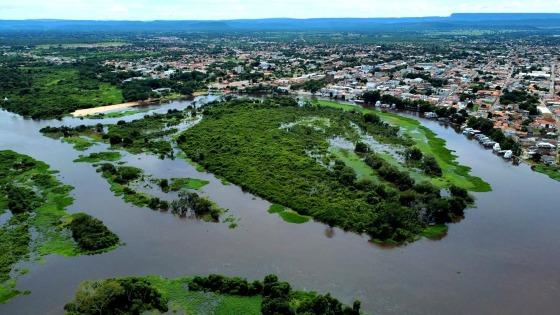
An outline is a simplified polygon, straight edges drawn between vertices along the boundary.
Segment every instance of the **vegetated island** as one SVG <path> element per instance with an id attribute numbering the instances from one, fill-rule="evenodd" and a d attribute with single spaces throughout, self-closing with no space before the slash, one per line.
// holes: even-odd
<path id="1" fill-rule="evenodd" d="M 322 315 L 326 314 L 335 315 L 359 315 L 361 306 L 360 301 L 355 301 L 352 306 L 347 306 L 328 294 L 323 295 L 312 292 L 294 291 L 289 283 L 278 280 L 277 276 L 271 275 L 266 276 L 263 281 L 256 281 L 250 282 L 245 279 L 235 277 L 231 278 L 219 275 L 210 275 L 206 277 L 198 276 L 190 278 L 167 279 L 155 276 L 119 278 L 94 281 L 84 281 L 78 288 L 74 300 L 64 306 L 68 315 L 92 315 L 101 313 L 110 314 L 180 313 L 189 314 L 217 314 L 272 315 L 276 314 L 289 315 Z"/>
<path id="2" fill-rule="evenodd" d="M 466 207 L 473 202 L 466 190 L 488 190 L 489 186 L 479 178 L 470 176 L 467 167 L 458 165 L 450 151 L 445 148 L 444 142 L 414 120 L 390 114 L 378 115 L 374 112 L 361 110 L 349 111 L 311 104 L 300 104 L 290 97 L 261 100 L 240 99 L 206 105 L 202 121 L 177 137 L 178 144 L 188 157 L 209 171 L 261 197 L 327 224 L 356 232 L 369 234 L 373 240 L 396 244 L 416 240 L 421 233 L 432 238 L 446 232 L 444 224 L 460 220 Z M 442 196 L 441 189 L 449 190 L 448 196 Z M 390 125 L 381 118 L 391 120 Z"/>
<path id="3" fill-rule="evenodd" d="M 81 156 L 74 162 L 82 162 L 91 163 L 95 166 L 97 171 L 106 179 L 110 186 L 110 190 L 117 196 L 122 196 L 124 201 L 133 204 L 138 207 L 147 207 L 153 210 L 167 211 L 171 209 L 173 214 L 183 217 L 195 217 L 210 222 L 219 222 L 220 216 L 226 211 L 219 207 L 209 199 L 189 190 L 198 190 L 210 182 L 192 178 L 172 178 L 171 181 L 164 179 L 150 179 L 150 181 L 155 182 L 162 192 L 167 193 L 171 191 L 179 192 L 177 199 L 170 201 L 157 197 L 151 195 L 145 192 L 138 191 L 137 187 L 144 185 L 149 185 L 147 177 L 142 169 L 136 167 L 125 165 L 116 165 L 110 162 L 118 161 L 122 155 L 118 152 L 108 151 L 106 152 L 94 152 L 87 156 Z"/>
<path id="4" fill-rule="evenodd" d="M 15 289 L 17 275 L 27 272 L 23 270 L 16 270 L 15 267 L 18 263 L 39 258 L 51 254 L 70 256 L 101 253 L 115 248 L 119 243 L 119 237 L 113 233 L 99 220 L 84 213 L 68 214 L 65 210 L 73 201 L 69 194 L 72 188 L 59 182 L 45 163 L 35 160 L 28 156 L 12 151 L 5 150 L 0 152 L 0 304 L 21 293 Z"/>

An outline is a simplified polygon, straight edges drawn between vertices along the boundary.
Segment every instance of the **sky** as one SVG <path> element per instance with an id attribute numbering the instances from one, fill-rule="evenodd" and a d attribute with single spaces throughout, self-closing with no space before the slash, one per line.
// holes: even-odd
<path id="1" fill-rule="evenodd" d="M 560 13 L 560 0 L 382 0 L 0 0 L 0 19 L 76 19 L 99 20 L 195 20 L 248 19 L 282 17 L 297 18 L 332 17 L 409 17 L 432 16 L 447 16 L 453 13 L 470 12 L 487 12 Z"/>

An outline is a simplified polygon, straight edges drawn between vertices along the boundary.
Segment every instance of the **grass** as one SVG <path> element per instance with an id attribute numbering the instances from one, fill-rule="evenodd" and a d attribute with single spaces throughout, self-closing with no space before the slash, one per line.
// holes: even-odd
<path id="1" fill-rule="evenodd" d="M 115 177 L 105 173 L 102 176 L 106 179 L 110 186 L 110 190 L 114 193 L 114 195 L 118 197 L 122 197 L 125 202 L 130 203 L 138 207 L 145 207 L 150 203 L 151 197 L 147 194 L 130 190 L 128 189 L 124 189 L 128 186 L 115 182 Z"/>
<path id="2" fill-rule="evenodd" d="M 537 164 L 532 166 L 532 169 L 537 172 L 542 173 L 557 181 L 560 181 L 560 167 L 550 166 L 541 164 Z"/>
<path id="3" fill-rule="evenodd" d="M 79 158 L 74 160 L 74 162 L 96 163 L 104 161 L 110 161 L 112 162 L 117 161 L 121 159 L 121 155 L 119 152 L 109 151 L 104 151 L 106 152 L 92 153 L 88 156 L 84 156 L 80 155 Z"/>
<path id="4" fill-rule="evenodd" d="M 278 204 L 272 204 L 269 208 L 268 212 L 272 214 L 279 213 L 280 213 L 287 209 L 283 206 Z"/>
<path id="5" fill-rule="evenodd" d="M 292 210 L 289 209 L 279 213 L 280 217 L 286 222 L 296 224 L 302 224 L 308 222 L 311 218 L 308 216 L 303 216 Z"/>
<path id="6" fill-rule="evenodd" d="M 273 204 L 269 207 L 268 212 L 272 214 L 278 214 L 285 222 L 297 224 L 302 224 L 308 222 L 311 218 L 312 217 L 301 215 L 296 212 L 281 205 L 277 204 Z"/>
<path id="7" fill-rule="evenodd" d="M 348 166 L 352 168 L 356 173 L 358 180 L 363 179 L 368 179 L 374 182 L 378 182 L 378 178 L 374 172 L 356 153 L 351 151 L 338 148 L 332 148 L 331 151 L 335 157 L 344 162 Z"/>
<path id="8" fill-rule="evenodd" d="M 62 139 L 62 141 L 68 143 L 72 144 L 75 150 L 80 151 L 84 151 L 88 149 L 94 145 L 95 143 L 83 137 L 77 136 L 73 136 L 75 137 L 66 137 Z"/>
<path id="9" fill-rule="evenodd" d="M 189 291 L 187 288 L 191 278 L 167 279 L 155 276 L 148 276 L 147 278 L 150 282 L 163 296 L 169 300 L 169 307 L 170 313 L 201 314 L 214 314 L 233 315 L 237 314 L 242 315 L 246 314 L 250 315 L 252 314 L 256 315 L 260 314 L 262 298 L 259 296 L 247 297 L 224 295 L 208 292 Z"/>
<path id="10" fill-rule="evenodd" d="M 453 185 L 477 192 L 486 192 L 491 191 L 491 186 L 480 178 L 469 174 L 471 169 L 467 166 L 461 165 L 456 161 L 457 157 L 446 146 L 445 140 L 438 138 L 434 132 L 424 126 L 417 120 L 392 113 L 384 112 L 355 105 L 338 103 L 339 102 L 319 100 L 314 103 L 320 106 L 342 109 L 349 111 L 355 111 L 365 113 L 369 112 L 377 115 L 384 121 L 392 125 L 400 127 L 401 131 L 413 140 L 422 153 L 434 156 L 442 169 L 443 173 L 442 178 L 446 181 L 445 186 Z"/>
<path id="11" fill-rule="evenodd" d="M 208 182 L 210 181 L 200 179 L 190 178 L 173 178 L 171 179 L 170 190 L 173 191 L 178 191 L 182 189 L 187 189 L 198 190 L 210 183 Z"/>
<path id="12" fill-rule="evenodd" d="M 446 234 L 447 236 L 448 228 L 446 225 L 440 224 L 441 225 L 436 225 L 430 226 L 426 228 L 422 231 L 420 235 L 432 240 L 437 240 L 442 239 Z"/>
<path id="13" fill-rule="evenodd" d="M 14 297 L 15 297 L 21 294 L 23 292 L 18 291 L 15 287 L 16 287 L 16 280 L 14 279 L 10 279 L 2 283 L 0 283 L 0 304 L 4 304 Z"/>

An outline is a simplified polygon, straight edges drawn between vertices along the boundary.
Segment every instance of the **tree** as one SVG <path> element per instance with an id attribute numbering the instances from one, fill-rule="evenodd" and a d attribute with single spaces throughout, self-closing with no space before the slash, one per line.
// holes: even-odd
<path id="1" fill-rule="evenodd" d="M 422 163 L 422 168 L 425 172 L 427 174 L 431 176 L 438 177 L 442 175 L 442 171 L 436 160 L 433 156 L 424 156 Z"/>
<path id="2" fill-rule="evenodd" d="M 423 155 L 421 151 L 421 150 L 416 147 L 414 147 L 407 149 L 405 152 L 405 157 L 407 161 L 419 161 L 422 159 Z"/>
<path id="3" fill-rule="evenodd" d="M 362 96 L 363 102 L 369 105 L 373 105 L 374 104 L 381 99 L 381 96 L 379 91 L 366 91 Z"/>
<path id="4" fill-rule="evenodd" d="M 356 142 L 355 151 L 357 153 L 367 153 L 369 151 L 369 147 L 364 143 L 362 142 L 358 142 L 357 144 Z"/>
<path id="5" fill-rule="evenodd" d="M 102 281 L 87 281 L 82 283 L 79 287 L 75 298 L 72 302 L 65 305 L 64 308 L 69 314 L 75 315 L 82 314 L 87 315 L 110 314 L 131 314 L 138 315 L 151 310 L 156 310 L 160 312 L 168 312 L 167 301 L 147 280 L 135 278 L 125 278 L 123 279 L 110 279 Z"/>

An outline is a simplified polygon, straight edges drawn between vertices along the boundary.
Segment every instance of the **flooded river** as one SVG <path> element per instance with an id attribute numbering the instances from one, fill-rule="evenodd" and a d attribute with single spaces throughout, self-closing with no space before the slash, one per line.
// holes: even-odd
<path id="1" fill-rule="evenodd" d="M 477 208 L 467 210 L 465 220 L 450 226 L 448 235 L 440 241 L 421 240 L 406 246 L 392 249 L 383 249 L 369 243 L 367 238 L 312 222 L 300 225 L 285 223 L 279 216 L 268 214 L 269 202 L 244 192 L 234 185 L 224 185 L 211 174 L 201 173 L 183 160 L 161 160 L 151 155 L 125 156 L 124 160 L 158 178 L 191 177 L 210 180 L 210 184 L 202 188 L 202 192 L 239 219 L 237 228 L 229 229 L 227 224 L 218 224 L 178 218 L 170 214 L 135 207 L 114 196 L 106 182 L 91 165 L 71 162 L 80 154 L 68 144 L 41 136 L 39 129 L 48 125 L 72 125 L 135 119 L 145 114 L 116 119 L 86 120 L 67 118 L 62 121 L 33 121 L 2 111 L 0 115 L 0 149 L 11 149 L 48 163 L 52 168 L 60 171 L 59 177 L 64 183 L 74 186 L 72 212 L 83 211 L 102 219 L 127 244 L 112 252 L 100 255 L 68 258 L 49 255 L 42 264 L 29 264 L 30 272 L 18 279 L 18 289 L 31 291 L 30 295 L 17 297 L 4 305 L 0 305 L 0 314 L 61 314 L 63 305 L 71 299 L 78 284 L 84 280 L 118 276 L 156 274 L 168 277 L 214 273 L 261 279 L 267 274 L 274 273 L 301 289 L 329 292 L 347 302 L 360 298 L 366 312 L 381 314 L 555 314 L 560 308 L 560 184 L 539 173 L 534 173 L 525 165 L 513 166 L 453 130 L 433 121 L 422 121 L 448 143 L 448 147 L 456 151 L 462 164 L 470 166 L 474 175 L 481 177 L 492 185 L 493 192 L 475 194 Z M 190 102 L 174 102 L 158 109 L 185 108 Z M 89 151 L 100 151 L 105 147 L 98 144 Z"/>

